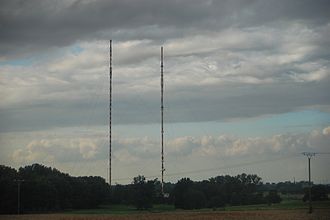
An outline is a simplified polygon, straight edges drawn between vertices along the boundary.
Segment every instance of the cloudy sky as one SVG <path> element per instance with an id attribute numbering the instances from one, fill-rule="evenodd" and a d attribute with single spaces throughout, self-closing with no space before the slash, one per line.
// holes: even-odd
<path id="1" fill-rule="evenodd" d="M 255 173 L 262 177 L 264 182 L 307 180 L 307 159 L 300 152 L 330 152 L 330 3 L 326 0 L 211 0 L 199 1 L 111 0 L 66 0 L 61 1 L 33 0 L 28 1 L 6 0 L 0 2 L 0 163 L 17 168 L 37 162 L 57 168 L 72 175 L 100 175 L 107 179 L 108 167 L 108 105 L 109 39 L 113 39 L 113 182 L 128 183 L 139 173 L 153 179 L 160 176 L 160 47 L 164 45 L 165 113 L 165 180 L 174 182 L 183 176 L 198 180 L 224 174 Z M 330 154 L 318 154 L 312 161 L 312 179 L 319 183 L 330 183 Z"/>

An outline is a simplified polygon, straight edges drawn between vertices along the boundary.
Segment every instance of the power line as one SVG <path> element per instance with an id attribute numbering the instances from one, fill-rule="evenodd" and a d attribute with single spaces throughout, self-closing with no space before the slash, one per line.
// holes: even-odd
<path id="1" fill-rule="evenodd" d="M 330 154 L 330 152 L 314 152 L 314 153 L 319 155 L 320 154 Z"/>
<path id="2" fill-rule="evenodd" d="M 200 173 L 204 172 L 213 171 L 219 170 L 236 168 L 240 167 L 254 165 L 256 164 L 267 163 L 282 160 L 291 159 L 289 158 L 299 157 L 300 155 L 299 155 L 296 154 L 285 157 L 269 159 L 266 159 L 255 161 L 248 162 L 236 164 L 225 166 L 218 167 L 212 168 L 208 168 L 196 170 L 185 171 L 181 172 L 169 173 L 165 175 L 167 177 L 184 175 L 189 174 Z M 125 177 L 124 178 L 120 178 L 114 179 L 117 181 L 133 179 L 130 177 Z M 156 178 L 160 176 L 158 175 L 149 175 L 151 176 L 146 176 L 146 178 Z"/>
<path id="3" fill-rule="evenodd" d="M 317 154 L 330 154 L 330 152 L 302 152 L 302 154 L 306 156 L 308 159 L 308 174 L 309 190 L 309 213 L 312 213 L 313 212 L 312 203 L 312 199 L 311 190 L 312 186 L 311 179 L 311 158 L 315 156 Z"/>
<path id="4" fill-rule="evenodd" d="M 221 169 L 227 169 L 236 168 L 244 166 L 248 166 L 262 163 L 266 163 L 280 160 L 284 160 L 295 157 L 298 157 L 298 155 L 293 155 L 289 156 L 280 158 L 268 159 L 267 159 L 256 161 L 241 163 L 233 165 L 224 166 L 220 167 L 203 169 L 191 171 L 183 172 L 181 172 L 173 173 L 166 176 L 176 176 L 185 174 L 200 173 L 210 171 L 215 171 Z"/>
<path id="5" fill-rule="evenodd" d="M 311 191 L 311 174 L 310 159 L 314 156 L 315 156 L 316 153 L 314 152 L 303 152 L 302 154 L 306 156 L 307 156 L 308 160 L 308 167 L 309 179 L 308 177 L 309 181 L 308 179 L 309 183 L 309 213 L 312 213 L 312 206 Z"/>

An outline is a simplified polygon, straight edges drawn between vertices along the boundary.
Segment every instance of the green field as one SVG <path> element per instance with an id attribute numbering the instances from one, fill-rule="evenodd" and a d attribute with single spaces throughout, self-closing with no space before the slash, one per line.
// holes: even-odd
<path id="1" fill-rule="evenodd" d="M 308 203 L 304 203 L 303 201 L 299 200 L 285 200 L 281 202 L 282 203 L 267 205 L 268 204 L 255 205 L 235 206 L 229 206 L 224 208 L 223 210 L 233 211 L 238 210 L 238 211 L 251 210 L 281 210 L 300 209 L 308 209 Z M 313 208 L 318 209 L 330 208 L 330 201 L 321 201 L 317 202 L 313 202 Z"/>
<path id="2" fill-rule="evenodd" d="M 131 214 L 148 213 L 153 213 L 176 212 L 185 212 L 185 210 L 176 210 L 173 205 L 166 205 L 163 204 L 159 205 L 154 205 L 152 209 L 148 210 L 140 211 L 142 210 L 137 210 L 134 206 L 120 205 L 114 205 L 102 206 L 97 209 L 70 210 L 63 213 L 64 214 L 100 214 L 123 215 Z M 303 209 L 308 210 L 308 203 L 305 203 L 300 200 L 285 200 L 278 204 L 267 205 L 269 204 L 252 205 L 236 206 L 228 206 L 215 209 L 208 209 L 190 210 L 189 212 L 193 211 L 194 212 L 199 212 L 222 211 L 243 211 L 266 210 L 290 210 Z M 313 209 L 330 209 L 330 201 L 324 201 L 320 202 L 313 202 Z"/>
<path id="3" fill-rule="evenodd" d="M 123 215 L 130 214 L 147 213 L 151 213 L 171 212 L 175 211 L 175 209 L 173 205 L 167 205 L 162 204 L 158 205 L 154 205 L 152 209 L 148 210 L 137 210 L 134 206 L 124 205 L 104 205 L 97 209 L 92 209 L 72 210 L 64 212 L 66 214 L 104 214 Z"/>

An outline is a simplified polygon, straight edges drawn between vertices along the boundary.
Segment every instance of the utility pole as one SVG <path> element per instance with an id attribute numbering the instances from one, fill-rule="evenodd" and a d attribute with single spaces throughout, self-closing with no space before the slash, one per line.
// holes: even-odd
<path id="1" fill-rule="evenodd" d="M 111 125 L 112 121 L 112 84 L 112 40 L 110 40 L 109 45 L 109 184 L 111 188 L 111 157 L 112 137 Z"/>
<path id="2" fill-rule="evenodd" d="M 20 215 L 20 202 L 21 204 L 20 200 L 21 194 L 20 196 L 21 187 L 21 183 L 25 181 L 22 179 L 17 179 L 16 181 L 16 179 L 13 181 L 17 182 L 18 186 L 17 199 L 17 214 Z"/>
<path id="3" fill-rule="evenodd" d="M 313 156 L 315 156 L 316 153 L 314 152 L 303 152 L 302 154 L 306 156 L 307 156 L 308 160 L 308 164 L 309 178 L 309 213 L 312 213 L 313 211 L 312 207 L 312 203 L 311 188 L 312 188 L 311 183 L 311 170 L 310 161 Z"/>
<path id="4" fill-rule="evenodd" d="M 164 108 L 163 103 L 163 91 L 164 87 L 163 74 L 163 47 L 161 47 L 161 66 L 160 64 L 161 70 L 161 192 L 163 197 L 164 195 L 164 170 L 165 172 L 164 163 L 164 136 L 163 119 L 163 112 Z"/>

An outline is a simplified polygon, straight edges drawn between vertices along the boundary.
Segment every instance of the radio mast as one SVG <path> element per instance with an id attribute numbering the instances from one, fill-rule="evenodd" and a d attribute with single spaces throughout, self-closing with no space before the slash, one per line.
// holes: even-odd
<path id="1" fill-rule="evenodd" d="M 161 66 L 160 64 L 161 70 L 160 68 L 161 72 L 161 192 L 163 197 L 164 195 L 164 170 L 165 172 L 164 163 L 164 136 L 163 119 L 163 112 L 164 108 L 163 103 L 163 92 L 164 88 L 163 73 L 163 47 L 161 47 Z"/>
<path id="2" fill-rule="evenodd" d="M 112 132 L 111 130 L 112 116 L 111 112 L 112 108 L 112 40 L 110 40 L 109 45 L 109 184 L 111 187 L 111 154 Z"/>

